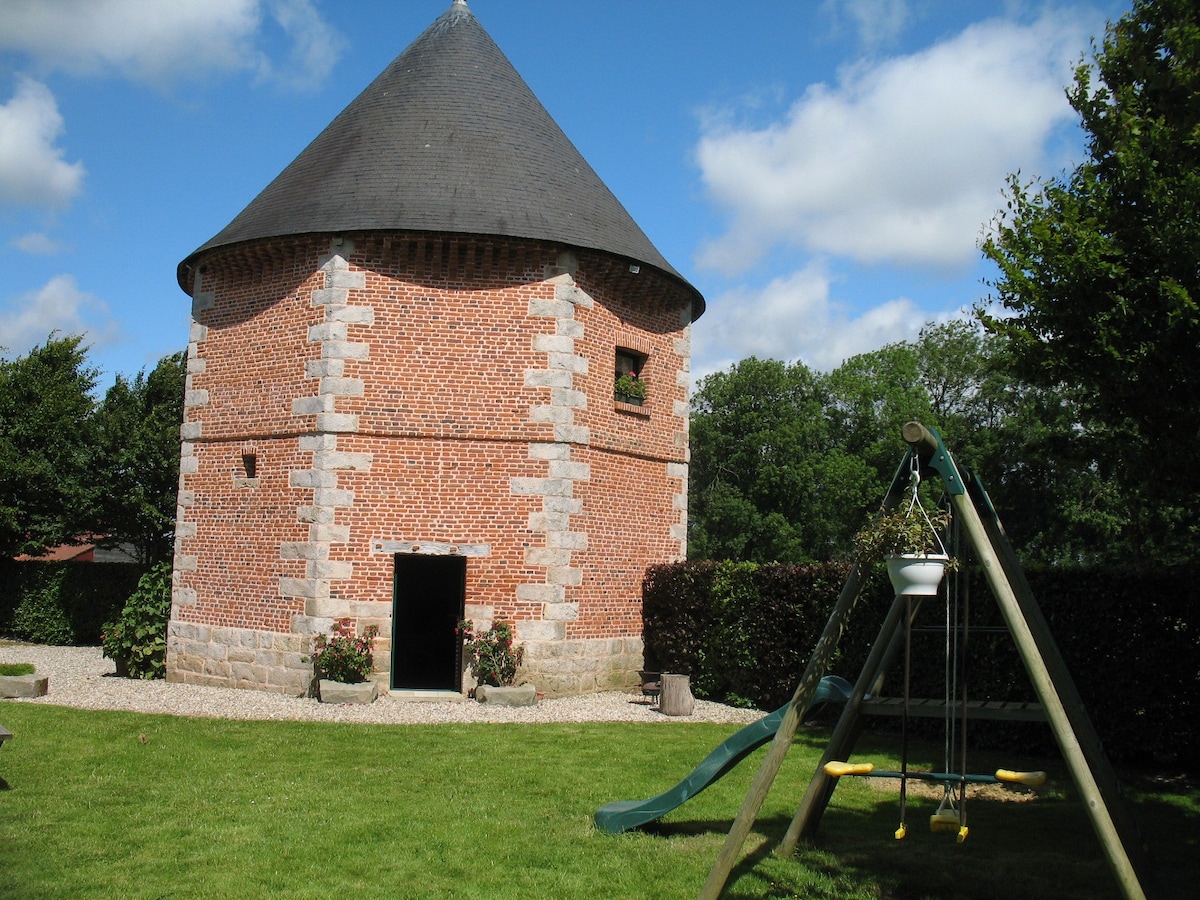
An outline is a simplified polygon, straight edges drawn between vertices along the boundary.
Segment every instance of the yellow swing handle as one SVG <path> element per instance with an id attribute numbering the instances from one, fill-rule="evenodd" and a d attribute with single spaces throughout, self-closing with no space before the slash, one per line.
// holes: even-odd
<path id="1" fill-rule="evenodd" d="M 1004 769 L 1000 769 L 995 772 L 995 778 L 1001 782 L 1019 784 L 1030 787 L 1037 787 L 1043 785 L 1047 779 L 1046 773 L 1042 771 L 1022 772 Z"/>
<path id="2" fill-rule="evenodd" d="M 837 778 L 842 776 L 855 775 L 867 775 L 874 771 L 874 763 L 852 763 L 841 761 L 832 761 L 825 764 L 823 768 L 824 772 L 831 777 Z"/>

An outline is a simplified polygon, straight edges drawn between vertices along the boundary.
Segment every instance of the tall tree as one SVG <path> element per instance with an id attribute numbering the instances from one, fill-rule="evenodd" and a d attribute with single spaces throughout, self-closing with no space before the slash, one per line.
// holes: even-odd
<path id="1" fill-rule="evenodd" d="M 800 365 L 751 358 L 703 380 L 693 403 L 689 550 L 692 557 L 797 562 L 826 559 L 849 553 L 851 537 L 882 498 L 905 450 L 900 427 L 913 418 L 938 428 L 960 461 L 982 477 L 1023 557 L 1032 561 L 1079 564 L 1094 561 L 1109 548 L 1127 539 L 1133 522 L 1127 495 L 1111 471 L 1098 464 L 1094 447 L 1079 434 L 1080 398 L 1066 387 L 1034 387 L 1014 378 L 1005 340 L 982 331 L 977 322 L 958 320 L 925 326 L 916 342 L 903 341 L 851 358 L 829 374 L 815 373 Z"/>
<path id="2" fill-rule="evenodd" d="M 1105 477 L 1120 485 L 1126 537 L 1132 542 L 1162 544 L 1160 560 L 1187 553 L 1197 533 L 1182 522 L 1181 513 L 1200 497 L 1200 469 L 1191 458 L 1200 433 L 1195 401 L 1200 394 L 1200 265 L 1200 6 L 1193 0 L 1134 0 L 1132 11 L 1109 27 L 1091 65 L 1079 65 L 1068 97 L 1087 135 L 1087 157 L 1074 171 L 1036 186 L 1010 178 L 1007 209 L 996 221 L 982 249 L 1000 268 L 992 293 L 1007 314 L 981 312 L 988 328 L 1007 338 L 1017 374 L 1031 386 L 1071 392 L 1078 404 L 1076 459 L 1092 458 Z"/>
<path id="3" fill-rule="evenodd" d="M 162 358 L 148 376 L 143 370 L 130 381 L 118 375 L 97 413 L 96 441 L 98 456 L 97 469 L 104 483 L 100 504 L 100 526 L 109 541 L 132 544 L 143 562 L 150 564 L 172 557 L 179 467 L 180 430 L 185 379 L 185 354 L 181 352 Z"/>
<path id="4" fill-rule="evenodd" d="M 80 336 L 58 337 L 51 335 L 45 343 L 32 349 L 24 358 L 0 359 L 0 556 L 10 557 L 22 554 L 41 555 L 48 548 L 76 539 L 93 527 L 97 493 L 93 473 L 93 415 L 95 404 L 90 394 L 96 386 L 97 371 L 86 365 L 86 349 Z"/>
<path id="5" fill-rule="evenodd" d="M 825 409 L 828 400 L 820 376 L 803 365 L 751 358 L 704 379 L 693 402 L 690 496 L 690 553 L 693 557 L 800 563 L 830 557 L 843 537 L 845 498 L 869 495 L 873 473 L 867 464 L 831 441 Z"/>

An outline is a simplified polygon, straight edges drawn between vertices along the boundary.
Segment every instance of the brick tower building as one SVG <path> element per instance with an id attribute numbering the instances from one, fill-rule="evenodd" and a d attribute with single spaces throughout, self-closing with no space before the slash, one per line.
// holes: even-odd
<path id="1" fill-rule="evenodd" d="M 458 0 L 371 84 L 232 223 L 179 264 L 178 279 L 192 302 L 167 678 L 179 681 L 303 694 L 312 680 L 310 640 L 342 617 L 380 626 L 375 678 L 392 691 L 459 692 L 465 683 L 457 620 L 512 621 L 527 651 L 521 676 L 553 696 L 629 685 L 642 662 L 640 587 L 645 567 L 685 556 L 690 323 L 704 310 L 703 298 L 667 263 L 550 117 L 462 0 Z M 634 370 L 647 391 L 640 404 L 615 397 L 614 378 Z"/>

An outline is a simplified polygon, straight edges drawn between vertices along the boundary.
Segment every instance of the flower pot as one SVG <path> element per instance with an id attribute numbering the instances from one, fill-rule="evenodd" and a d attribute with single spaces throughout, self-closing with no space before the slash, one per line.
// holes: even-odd
<path id="1" fill-rule="evenodd" d="M 345 704 L 369 704 L 374 701 L 377 691 L 377 683 L 372 681 L 356 683 L 345 683 L 322 679 L 319 683 L 319 699 L 322 703 Z"/>
<path id="2" fill-rule="evenodd" d="M 478 702 L 496 706 L 520 707 L 537 705 L 538 700 L 536 688 L 531 684 L 526 684 L 518 686 L 493 686 L 484 684 L 478 686 L 475 690 L 475 698 Z"/>
<path id="3" fill-rule="evenodd" d="M 946 554 L 906 554 L 887 558 L 888 573 L 896 595 L 929 596 L 936 596 L 949 558 Z"/>

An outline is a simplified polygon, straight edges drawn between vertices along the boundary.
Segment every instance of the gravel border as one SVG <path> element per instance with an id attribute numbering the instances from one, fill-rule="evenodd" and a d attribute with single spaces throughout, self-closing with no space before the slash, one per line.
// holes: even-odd
<path id="1" fill-rule="evenodd" d="M 708 723 L 750 724 L 765 714 L 697 699 L 694 713 L 687 717 L 667 717 L 638 695 L 615 691 L 542 701 L 534 707 L 494 707 L 472 701 L 405 701 L 383 696 L 370 705 L 328 705 L 312 699 L 258 691 L 117 678 L 113 661 L 103 657 L 100 647 L 58 647 L 0 642 L 0 662 L 33 662 L 39 675 L 49 675 L 49 694 L 44 697 L 6 702 L 35 703 L 98 710 L 115 710 L 183 716 L 251 720 L 290 720 L 390 724 L 595 722 Z"/>

